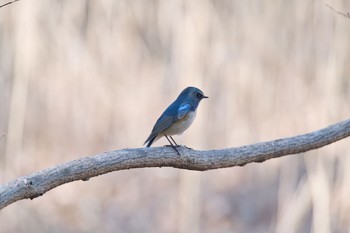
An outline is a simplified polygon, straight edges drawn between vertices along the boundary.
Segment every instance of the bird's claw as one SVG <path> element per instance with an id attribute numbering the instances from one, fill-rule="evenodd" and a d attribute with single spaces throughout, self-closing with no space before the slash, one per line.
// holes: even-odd
<path id="1" fill-rule="evenodd" d="M 193 150 L 193 148 L 188 147 L 184 145 L 181 147 L 187 148 L 185 149 Z"/>
<path id="2" fill-rule="evenodd" d="M 163 147 L 170 147 L 174 149 L 177 153 L 180 157 L 181 156 L 180 152 L 176 149 L 179 147 L 183 147 L 179 145 L 166 145 Z"/>
<path id="3" fill-rule="evenodd" d="M 171 148 L 178 147 L 184 147 L 181 145 L 164 145 L 164 147 L 173 147 Z"/>

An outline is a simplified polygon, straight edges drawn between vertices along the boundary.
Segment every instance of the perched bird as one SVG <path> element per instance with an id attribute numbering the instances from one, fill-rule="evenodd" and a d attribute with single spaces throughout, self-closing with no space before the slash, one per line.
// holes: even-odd
<path id="1" fill-rule="evenodd" d="M 186 87 L 180 94 L 177 98 L 162 114 L 157 121 L 153 128 L 151 133 L 147 139 L 144 144 L 147 143 L 147 147 L 151 147 L 152 143 L 156 141 L 164 135 L 171 145 L 177 152 L 179 154 L 175 147 L 177 144 L 171 136 L 181 134 L 192 124 L 195 118 L 196 114 L 196 110 L 201 100 L 208 97 L 204 95 L 202 91 L 195 87 Z M 170 138 L 172 141 L 171 143 Z"/>

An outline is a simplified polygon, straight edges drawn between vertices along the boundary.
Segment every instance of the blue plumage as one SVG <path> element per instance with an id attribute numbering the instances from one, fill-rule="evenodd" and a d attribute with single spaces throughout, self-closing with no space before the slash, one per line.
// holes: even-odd
<path id="1" fill-rule="evenodd" d="M 196 110 L 200 101 L 204 98 L 209 98 L 204 95 L 202 91 L 197 88 L 193 87 L 186 87 L 180 94 L 177 98 L 163 113 L 159 118 L 153 128 L 151 133 L 145 142 L 145 145 L 147 142 L 147 147 L 151 146 L 153 142 L 164 136 L 166 137 L 172 146 L 174 146 L 168 137 L 170 137 L 176 145 L 177 145 L 171 136 L 174 135 L 181 134 L 191 125 L 195 118 L 196 114 Z"/>

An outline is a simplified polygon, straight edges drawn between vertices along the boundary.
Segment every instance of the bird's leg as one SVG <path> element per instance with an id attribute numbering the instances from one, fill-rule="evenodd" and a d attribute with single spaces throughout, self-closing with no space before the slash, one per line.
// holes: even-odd
<path id="1" fill-rule="evenodd" d="M 181 154 L 179 152 L 170 140 L 167 135 L 164 134 L 164 135 L 170 144 L 173 149 L 177 152 L 177 154 L 181 156 Z M 177 145 L 176 142 L 175 144 Z"/>
<path id="2" fill-rule="evenodd" d="M 175 145 L 175 146 L 179 146 L 178 145 L 175 141 L 171 136 L 169 136 L 171 140 L 172 140 Z"/>
<path id="3" fill-rule="evenodd" d="M 169 140 L 168 136 L 164 134 L 164 135 L 170 144 L 170 146 L 174 147 L 172 146 L 174 146 L 172 142 Z"/>

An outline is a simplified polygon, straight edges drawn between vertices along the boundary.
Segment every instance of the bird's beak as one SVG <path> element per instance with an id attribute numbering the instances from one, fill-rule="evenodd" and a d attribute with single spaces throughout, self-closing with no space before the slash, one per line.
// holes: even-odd
<path id="1" fill-rule="evenodd" d="M 208 96 L 204 96 L 204 94 L 202 98 L 210 98 Z"/>

